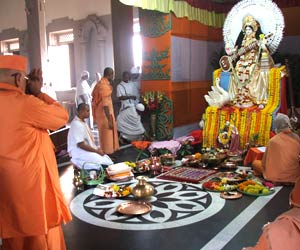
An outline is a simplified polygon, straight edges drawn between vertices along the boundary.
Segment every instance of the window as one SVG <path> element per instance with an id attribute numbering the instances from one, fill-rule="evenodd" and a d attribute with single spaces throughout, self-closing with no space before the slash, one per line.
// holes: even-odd
<path id="1" fill-rule="evenodd" d="M 67 30 L 65 30 L 53 32 L 51 32 L 49 36 L 50 36 L 49 39 L 50 46 L 57 46 L 66 44 L 71 43 L 73 43 L 74 39 L 74 37 L 73 30 L 71 29 Z"/>
<path id="2" fill-rule="evenodd" d="M 134 18 L 133 21 L 133 38 L 132 40 L 133 52 L 134 66 L 137 67 L 139 66 L 141 69 L 142 63 L 142 41 L 140 33 L 140 29 L 139 18 Z"/>
<path id="3" fill-rule="evenodd" d="M 48 56 L 47 75 L 48 77 L 46 81 L 46 85 L 52 85 L 55 91 L 67 90 L 71 88 L 72 84 L 71 81 L 73 78 L 74 71 L 73 68 L 74 63 L 72 59 L 73 51 L 73 42 L 74 38 L 73 29 L 63 30 L 49 33 L 49 42 L 50 46 L 48 46 Z"/>
<path id="4" fill-rule="evenodd" d="M 17 38 L 13 38 L 15 39 L 4 40 L 0 42 L 1 44 L 1 53 L 4 54 L 19 54 L 20 47 L 19 44 L 19 39 Z"/>

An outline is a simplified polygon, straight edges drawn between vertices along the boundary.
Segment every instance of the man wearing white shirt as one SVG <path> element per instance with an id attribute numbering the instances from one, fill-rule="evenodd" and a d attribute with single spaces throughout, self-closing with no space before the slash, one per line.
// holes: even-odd
<path id="1" fill-rule="evenodd" d="M 145 130 L 141 122 L 141 118 L 136 109 L 136 102 L 135 102 L 137 98 L 134 92 L 134 87 L 133 83 L 129 81 L 130 77 L 130 72 L 124 71 L 122 77 L 122 81 L 117 87 L 117 96 L 121 102 L 121 107 L 119 113 L 117 117 L 117 121 L 118 131 L 120 132 L 121 138 L 131 141 L 133 140 L 137 140 L 141 139 L 145 131 Z M 144 110 L 139 110 L 142 111 Z"/>
<path id="2" fill-rule="evenodd" d="M 103 150 L 101 148 L 97 148 L 92 133 L 90 129 L 84 121 L 90 114 L 90 109 L 88 104 L 80 103 L 77 109 L 77 116 L 72 120 L 68 135 L 68 152 L 71 158 L 71 162 L 75 164 L 77 167 L 81 168 L 84 166 L 85 169 L 95 169 L 95 164 L 99 164 L 98 165 L 100 169 L 100 165 L 112 165 L 113 163 L 109 156 L 104 154 Z"/>
<path id="3" fill-rule="evenodd" d="M 91 110 L 91 105 L 92 97 L 91 93 L 92 93 L 91 87 L 89 85 L 87 80 L 89 79 L 89 72 L 87 71 L 83 71 L 81 74 L 81 78 L 76 88 L 76 106 L 77 108 L 79 104 L 84 103 L 88 104 Z M 93 129 L 93 118 L 91 112 L 90 115 L 88 118 L 88 123 L 91 129 L 92 127 Z"/>
<path id="4" fill-rule="evenodd" d="M 141 75 L 139 71 L 139 67 L 132 67 L 130 73 L 131 73 L 131 77 L 130 81 L 132 85 L 132 94 L 136 96 L 135 103 L 136 104 L 138 104 L 140 101 L 141 83 Z"/>

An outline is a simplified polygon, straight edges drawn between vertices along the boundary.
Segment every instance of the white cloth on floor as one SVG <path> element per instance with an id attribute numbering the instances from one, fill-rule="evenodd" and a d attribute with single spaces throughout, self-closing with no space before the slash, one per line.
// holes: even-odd
<path id="1" fill-rule="evenodd" d="M 102 165 L 109 165 L 114 164 L 108 155 L 104 155 L 102 156 L 97 153 L 87 151 L 82 149 L 78 147 L 78 143 L 83 142 L 93 148 L 97 150 L 92 133 L 86 123 L 81 120 L 76 116 L 71 123 L 68 135 L 68 152 L 71 158 L 71 162 L 80 168 L 84 167 L 86 169 L 93 169 L 98 168 Z M 89 164 L 84 164 L 85 163 L 91 163 Z M 98 166 L 94 164 L 98 164 Z"/>
<path id="2" fill-rule="evenodd" d="M 110 165 L 107 169 L 107 171 L 109 175 L 113 175 L 129 172 L 131 172 L 132 168 L 127 165 L 123 162 L 119 163 L 113 165 Z"/>

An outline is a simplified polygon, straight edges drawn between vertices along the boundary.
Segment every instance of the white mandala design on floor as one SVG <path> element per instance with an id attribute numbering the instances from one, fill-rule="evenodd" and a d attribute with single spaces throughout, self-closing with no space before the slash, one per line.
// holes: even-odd
<path id="1" fill-rule="evenodd" d="M 191 224 L 206 219 L 220 211 L 224 206 L 225 200 L 221 199 L 218 193 L 209 193 L 202 190 L 199 185 L 174 182 L 158 180 L 151 180 L 150 182 L 155 188 L 155 194 L 149 201 L 152 205 L 152 211 L 148 214 L 136 216 L 130 216 L 122 215 L 116 212 L 116 207 L 127 200 L 133 200 L 131 196 L 120 199 L 106 199 L 92 195 L 93 189 L 90 189 L 80 194 L 73 199 L 71 203 L 71 210 L 74 215 L 87 223 L 103 227 L 116 229 L 129 230 L 154 230 L 178 227 Z"/>

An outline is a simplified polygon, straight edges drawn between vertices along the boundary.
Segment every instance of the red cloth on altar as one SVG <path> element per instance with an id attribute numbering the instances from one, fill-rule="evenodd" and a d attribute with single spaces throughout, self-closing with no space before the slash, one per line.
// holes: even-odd
<path id="1" fill-rule="evenodd" d="M 194 138 L 194 141 L 191 142 L 192 145 L 198 144 L 202 143 L 203 139 L 203 131 L 201 130 L 195 130 L 189 133 L 191 134 L 188 134 Z"/>

